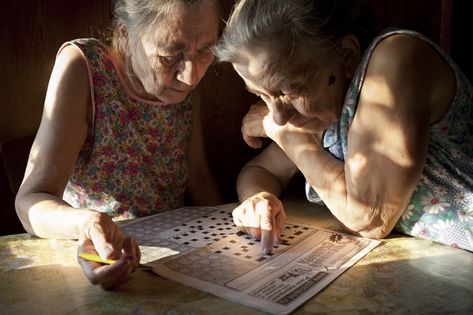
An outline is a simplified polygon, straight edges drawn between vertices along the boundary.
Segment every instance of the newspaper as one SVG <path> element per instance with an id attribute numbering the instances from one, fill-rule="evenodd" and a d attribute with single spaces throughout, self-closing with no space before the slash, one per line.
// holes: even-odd
<path id="1" fill-rule="evenodd" d="M 139 241 L 142 252 L 142 262 L 152 267 L 154 272 L 166 278 L 229 300 L 257 308 L 275 314 L 288 314 L 320 291 L 380 243 L 380 241 L 363 238 L 304 225 L 287 223 L 281 237 L 281 243 L 275 246 L 271 255 L 261 255 L 260 242 L 238 231 L 232 220 L 231 212 L 219 208 L 203 207 L 186 207 L 153 216 L 125 225 L 123 229 L 126 234 L 135 238 Z"/>

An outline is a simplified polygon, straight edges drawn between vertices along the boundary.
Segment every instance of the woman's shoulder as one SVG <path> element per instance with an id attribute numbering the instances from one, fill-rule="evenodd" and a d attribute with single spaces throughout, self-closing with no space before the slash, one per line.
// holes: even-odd
<path id="1" fill-rule="evenodd" d="M 380 67 L 391 66 L 396 66 L 392 70 L 398 69 L 403 70 L 407 67 L 412 70 L 419 69 L 427 72 L 435 70 L 434 64 L 442 66 L 447 65 L 452 68 L 456 68 L 449 55 L 435 42 L 426 36 L 416 31 L 404 29 L 389 28 L 378 34 L 372 41 L 368 48 L 365 50 L 362 62 L 368 63 L 372 66 L 378 62 Z"/>
<path id="2" fill-rule="evenodd" d="M 447 57 L 436 44 L 421 34 L 413 31 L 401 30 L 395 30 L 382 33 L 376 37 L 365 54 L 363 62 L 367 65 L 367 74 L 370 73 L 380 75 L 385 78 L 390 76 L 394 78 L 401 78 L 404 80 L 426 79 L 422 83 L 428 83 L 429 78 L 433 80 L 439 75 L 449 75 L 452 71 Z"/>
<path id="3" fill-rule="evenodd" d="M 384 82 L 391 88 L 394 98 L 399 99 L 395 94 L 402 94 L 402 100 L 409 94 L 415 99 L 430 100 L 425 103 L 432 108 L 427 109 L 432 115 L 430 122 L 435 121 L 447 111 L 455 95 L 456 79 L 455 74 L 448 58 L 436 44 L 421 34 L 413 31 L 399 30 L 393 30 L 380 35 L 377 42 L 373 48 L 367 67 L 366 78 L 377 78 L 382 77 Z M 431 112 L 433 107 L 435 111 Z"/>
<path id="4" fill-rule="evenodd" d="M 57 73 L 57 69 L 62 69 L 67 70 L 68 73 L 73 73 L 72 78 L 79 78 L 78 73 L 87 73 L 86 68 L 87 70 L 87 64 L 83 57 L 83 53 L 73 45 L 68 45 L 64 44 L 59 51 L 56 57 L 55 68 Z M 53 75 L 55 74 L 53 71 Z"/>
<path id="5" fill-rule="evenodd" d="M 116 55 L 113 49 L 103 42 L 94 38 L 81 38 L 79 39 L 75 39 L 64 43 L 58 53 L 59 56 L 65 48 L 76 51 L 84 61 L 91 74 L 100 73 L 108 77 L 115 77 L 117 73 L 115 62 L 116 62 Z"/>
<path id="6" fill-rule="evenodd" d="M 102 49 L 106 50 L 110 48 L 102 41 L 98 39 L 94 38 L 77 38 L 66 42 L 67 45 L 67 43 L 75 45 L 81 47 L 93 49 Z"/>
<path id="7" fill-rule="evenodd" d="M 62 52 L 65 47 L 72 46 L 76 48 L 87 60 L 98 60 L 109 57 L 111 54 L 111 48 L 101 41 L 97 39 L 93 38 L 80 38 L 65 42 L 59 49 L 58 54 Z"/>
<path id="8" fill-rule="evenodd" d="M 396 69 L 403 70 L 407 67 L 414 67 L 410 69 L 415 69 L 429 64 L 434 59 L 444 59 L 438 53 L 438 51 L 422 38 L 408 33 L 398 32 L 393 32 L 379 36 L 377 41 L 372 49 L 370 60 L 370 65 L 377 65 L 386 71 L 387 69 L 396 70 Z"/>

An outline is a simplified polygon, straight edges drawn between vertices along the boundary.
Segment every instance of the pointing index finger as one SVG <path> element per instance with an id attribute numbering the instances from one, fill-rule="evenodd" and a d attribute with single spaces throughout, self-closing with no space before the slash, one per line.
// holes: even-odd
<path id="1" fill-rule="evenodd" d="M 274 234 L 273 230 L 275 226 L 275 220 L 272 215 L 271 211 L 267 211 L 267 209 L 258 209 L 260 214 L 261 241 L 262 250 L 262 254 L 265 255 L 271 254 L 274 244 Z M 259 202 L 256 207 L 267 207 L 267 203 Z"/>

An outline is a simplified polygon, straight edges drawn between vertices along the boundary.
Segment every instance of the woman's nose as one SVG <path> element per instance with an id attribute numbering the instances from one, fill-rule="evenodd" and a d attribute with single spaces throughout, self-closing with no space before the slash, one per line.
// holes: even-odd
<path id="1" fill-rule="evenodd" d="M 275 123 L 281 126 L 286 124 L 295 114 L 295 111 L 293 107 L 290 103 L 287 103 L 279 99 L 275 99 L 272 103 L 272 107 L 273 119 Z"/>
<path id="2" fill-rule="evenodd" d="M 196 84 L 198 79 L 197 78 L 197 66 L 193 58 L 188 58 L 182 62 L 181 68 L 179 72 L 178 71 L 177 79 L 182 82 L 188 85 L 188 86 L 192 86 Z"/>

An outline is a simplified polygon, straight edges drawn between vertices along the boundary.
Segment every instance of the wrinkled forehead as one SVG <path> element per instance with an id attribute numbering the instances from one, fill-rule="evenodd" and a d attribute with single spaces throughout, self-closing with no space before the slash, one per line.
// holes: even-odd
<path id="1" fill-rule="evenodd" d="M 154 22 L 148 31 L 145 36 L 150 44 L 171 51 L 176 51 L 184 49 L 188 42 L 197 40 L 199 41 L 212 43 L 217 41 L 219 20 L 219 11 L 217 6 L 214 1 L 209 1 L 205 0 L 188 3 L 182 1 L 178 2 L 170 11 L 167 15 Z"/>
<path id="2" fill-rule="evenodd" d="M 311 70 L 315 70 L 314 65 L 310 65 L 304 58 L 293 57 L 288 60 L 281 60 L 273 56 L 267 50 L 259 49 L 251 52 L 242 50 L 238 59 L 233 64 L 234 68 L 237 72 L 245 81 L 248 87 L 252 89 L 256 87 L 260 87 L 264 89 L 270 90 L 276 87 L 283 87 L 298 81 L 305 80 Z"/>

